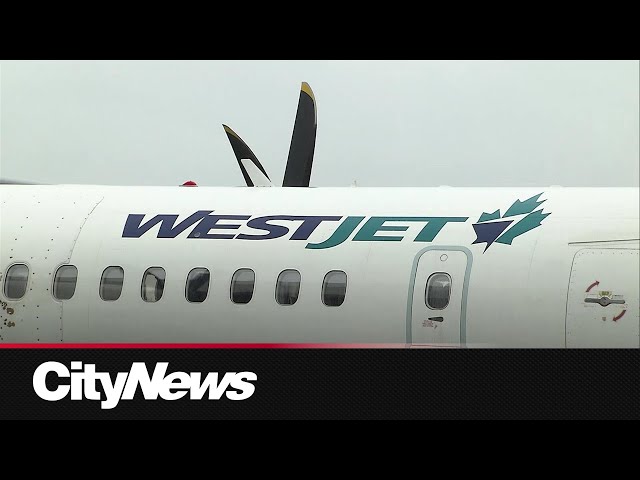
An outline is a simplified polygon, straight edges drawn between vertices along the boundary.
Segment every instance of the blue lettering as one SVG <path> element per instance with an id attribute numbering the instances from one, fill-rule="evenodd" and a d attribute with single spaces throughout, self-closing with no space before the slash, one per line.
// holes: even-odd
<path id="1" fill-rule="evenodd" d="M 220 220 L 228 219 L 229 220 L 245 220 L 251 217 L 247 215 L 208 215 L 195 227 L 187 238 L 225 239 L 230 239 L 234 237 L 234 234 L 215 234 L 209 233 L 210 230 L 215 229 L 226 229 L 226 230 L 239 228 L 242 225 L 238 224 L 221 225 L 217 223 Z"/>
<path id="2" fill-rule="evenodd" d="M 307 240 L 309 237 L 315 230 L 323 221 L 338 221 L 343 218 L 340 216 L 309 216 L 307 217 L 298 217 L 297 219 L 303 220 L 302 224 L 294 233 L 289 240 Z"/>
<path id="3" fill-rule="evenodd" d="M 266 216 L 254 218 L 247 222 L 247 226 L 253 229 L 269 231 L 269 233 L 262 235 L 258 235 L 238 234 L 235 238 L 243 240 L 259 240 L 279 238 L 285 235 L 289 232 L 289 228 L 279 225 L 272 225 L 267 222 L 274 220 L 288 220 L 292 218 L 288 216 Z"/>
<path id="4" fill-rule="evenodd" d="M 197 211 L 186 219 L 181 222 L 174 227 L 175 222 L 177 221 L 178 215 L 157 215 L 142 225 L 140 225 L 146 214 L 130 214 L 126 221 L 123 232 L 122 237 L 133 238 L 139 238 L 157 224 L 161 223 L 157 238 L 174 238 L 192 225 L 200 221 L 214 211 Z"/>
<path id="5" fill-rule="evenodd" d="M 235 230 L 241 227 L 242 223 L 219 224 L 220 220 L 239 220 L 244 221 L 250 219 L 251 215 L 211 215 L 214 210 L 199 210 L 177 224 L 178 214 L 159 214 L 142 224 L 145 214 L 129 214 L 124 226 L 122 238 L 139 238 L 159 223 L 157 238 L 175 238 L 190 227 L 194 227 L 187 238 L 261 240 L 280 238 L 290 233 L 290 228 L 282 225 L 273 224 L 269 222 L 296 221 L 302 222 L 291 236 L 289 240 L 308 240 L 322 222 L 344 220 L 333 232 L 327 240 L 319 243 L 308 243 L 305 248 L 310 249 L 324 249 L 334 247 L 346 241 L 366 217 L 360 216 L 347 217 L 337 216 L 301 216 L 279 215 L 257 217 L 247 221 L 246 226 L 255 230 L 263 230 L 264 234 L 209 233 L 213 230 Z M 405 225 L 385 225 L 386 222 L 424 222 L 425 226 L 415 238 L 415 242 L 432 242 L 447 223 L 467 221 L 468 217 L 373 217 L 369 218 L 354 236 L 352 241 L 401 241 L 404 236 L 378 236 L 377 232 L 405 232 L 409 227 Z"/>
<path id="6" fill-rule="evenodd" d="M 257 217 L 246 223 L 248 227 L 269 232 L 263 235 L 258 235 L 238 234 L 235 238 L 243 240 L 261 240 L 279 238 L 286 235 L 289 231 L 289 228 L 281 225 L 273 225 L 267 222 L 274 221 L 301 221 L 303 222 L 296 230 L 290 238 L 290 240 L 307 240 L 309 237 L 323 221 L 339 221 L 342 217 L 336 216 L 293 216 L 277 215 L 273 216 Z"/>

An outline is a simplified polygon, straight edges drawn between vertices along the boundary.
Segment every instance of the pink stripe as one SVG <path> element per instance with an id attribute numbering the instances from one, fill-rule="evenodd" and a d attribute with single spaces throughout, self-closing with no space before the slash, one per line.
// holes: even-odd
<path id="1" fill-rule="evenodd" d="M 0 343 L 0 349 L 375 349 L 406 348 L 406 344 L 402 343 L 280 343 L 157 343 L 5 343 Z"/>

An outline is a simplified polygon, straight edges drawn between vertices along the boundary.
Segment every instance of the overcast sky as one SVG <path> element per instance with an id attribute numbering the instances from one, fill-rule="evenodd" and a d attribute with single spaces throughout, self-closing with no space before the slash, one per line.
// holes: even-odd
<path id="1" fill-rule="evenodd" d="M 255 61 L 0 61 L 0 177 L 42 183 L 89 183 L 135 185 L 176 185 L 191 179 L 204 186 L 232 186 L 245 184 L 221 124 L 225 123 L 235 130 L 254 151 L 275 183 L 282 182 L 302 80 L 309 82 L 317 98 L 318 132 L 311 182 L 312 186 L 348 186 L 356 180 L 359 186 L 639 186 L 639 61 Z"/>

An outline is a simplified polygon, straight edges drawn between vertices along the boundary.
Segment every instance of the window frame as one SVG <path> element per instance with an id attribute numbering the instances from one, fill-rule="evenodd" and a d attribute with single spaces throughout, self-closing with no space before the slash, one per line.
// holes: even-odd
<path id="1" fill-rule="evenodd" d="M 235 270 L 231 277 L 229 294 L 230 292 L 230 299 L 233 304 L 238 305 L 246 305 L 250 303 L 253 299 L 255 295 L 256 285 L 256 275 L 254 270 L 250 268 L 246 267 L 242 267 Z M 234 280 L 239 272 L 245 270 L 249 271 L 253 273 L 252 289 L 251 296 L 247 302 L 235 302 L 233 292 L 234 294 L 234 284 L 235 286 Z"/>
<path id="2" fill-rule="evenodd" d="M 186 301 L 191 304 L 199 304 L 203 303 L 208 299 L 211 286 L 211 273 L 209 269 L 205 267 L 193 267 L 187 274 L 185 281 L 185 289 L 184 293 Z M 190 275 L 197 270 L 205 270 L 209 277 L 207 283 L 207 288 L 205 296 L 202 301 L 193 301 L 189 300 L 188 292 L 189 282 Z"/>
<path id="3" fill-rule="evenodd" d="M 62 301 L 66 301 L 71 300 L 74 296 L 77 288 L 78 274 L 79 272 L 77 266 L 72 264 L 60 264 L 56 269 L 53 275 L 51 290 L 52 297 L 57 301 L 61 302 Z M 73 290 L 72 295 L 68 298 L 58 298 L 56 295 L 56 280 L 61 269 L 67 267 L 73 267 L 75 270 L 75 278 Z"/>
<path id="4" fill-rule="evenodd" d="M 321 300 L 324 306 L 334 308 L 340 307 L 345 303 L 348 284 L 348 277 L 347 273 L 343 270 L 334 269 L 327 272 L 323 278 L 321 292 Z M 345 281 L 344 284 L 344 294 L 341 303 L 338 305 L 328 305 L 325 301 L 325 294 L 327 282 L 327 277 L 333 273 L 340 273 L 344 274 Z"/>
<path id="5" fill-rule="evenodd" d="M 2 289 L 2 294 L 10 301 L 15 301 L 20 300 L 26 296 L 29 286 L 29 282 L 31 273 L 31 269 L 29 265 L 25 262 L 14 262 L 8 266 L 3 276 Z M 7 283 L 9 278 L 9 274 L 10 270 L 17 266 L 23 266 L 27 268 L 27 278 L 23 294 L 19 297 L 10 297 L 7 293 Z"/>
<path id="6" fill-rule="evenodd" d="M 157 303 L 164 298 L 164 292 L 166 284 L 167 276 L 166 271 L 163 267 L 156 265 L 146 268 L 141 278 L 140 289 L 140 297 L 143 302 L 148 303 Z M 149 300 L 145 298 L 145 280 L 149 271 L 153 269 L 161 269 L 163 273 L 162 284 L 162 290 L 160 295 L 158 299 L 153 300 Z M 157 288 L 157 283 L 153 291 L 155 292 Z"/>
<path id="7" fill-rule="evenodd" d="M 450 303 L 451 299 L 452 283 L 453 283 L 451 275 L 446 272 L 438 271 L 439 272 L 434 272 L 429 276 L 425 285 L 424 300 L 426 307 L 430 309 L 430 310 L 439 311 L 446 309 Z M 428 295 L 429 285 L 432 278 L 437 275 L 446 275 L 449 281 L 447 301 L 443 307 L 437 308 L 432 307 L 429 303 Z"/>
<path id="8" fill-rule="evenodd" d="M 108 302 L 114 302 L 119 300 L 122 295 L 124 288 L 125 272 L 124 268 L 120 265 L 110 265 L 105 267 L 102 272 L 100 277 L 98 293 L 101 300 Z M 103 296 L 103 283 L 105 272 L 111 268 L 116 268 L 122 270 L 122 280 L 120 284 L 120 289 L 118 297 L 114 299 L 105 299 Z"/>
<path id="9" fill-rule="evenodd" d="M 301 291 L 302 277 L 300 271 L 296 269 L 292 268 L 288 268 L 281 271 L 278 275 L 274 291 L 274 297 L 277 305 L 282 306 L 292 306 L 296 304 L 300 298 Z M 278 288 L 281 282 L 280 279 L 284 273 L 288 272 L 295 272 L 298 276 L 298 280 L 297 284 L 298 288 L 296 299 L 293 303 L 281 303 L 278 298 Z"/>

